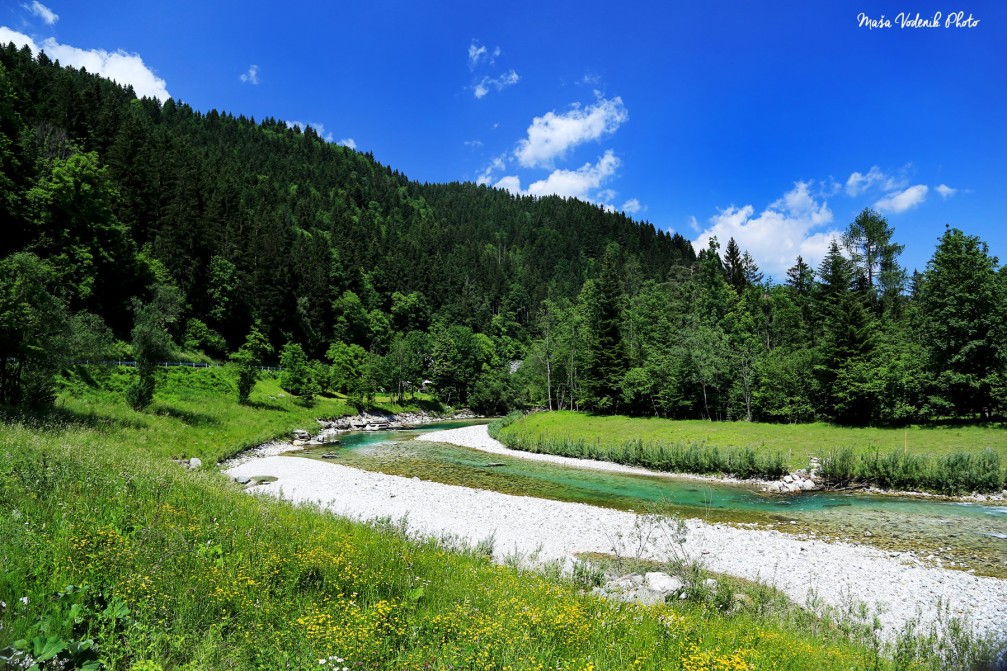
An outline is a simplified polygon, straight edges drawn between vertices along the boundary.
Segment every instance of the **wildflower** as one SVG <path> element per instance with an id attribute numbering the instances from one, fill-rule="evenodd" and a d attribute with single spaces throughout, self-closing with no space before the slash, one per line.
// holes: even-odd
<path id="1" fill-rule="evenodd" d="M 20 598 L 20 602 L 24 605 L 28 605 L 29 603 L 29 598 L 26 596 L 24 596 Z"/>

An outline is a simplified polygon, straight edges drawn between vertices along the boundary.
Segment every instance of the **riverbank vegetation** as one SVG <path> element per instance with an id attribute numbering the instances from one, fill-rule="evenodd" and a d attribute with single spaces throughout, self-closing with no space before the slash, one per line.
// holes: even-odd
<path id="1" fill-rule="evenodd" d="M 42 415 L 8 415 L 0 430 L 0 537 L 4 538 L 0 587 L 0 668 L 19 668 L 28 658 L 92 669 L 312 668 L 633 669 L 699 668 L 752 669 L 771 664 L 780 669 L 901 668 L 874 638 L 855 636 L 832 621 L 791 609 L 719 608 L 716 600 L 698 599 L 646 607 L 604 601 L 582 593 L 576 582 L 491 564 L 483 553 L 410 537 L 399 523 L 360 524 L 342 520 L 315 509 L 250 496 L 211 468 L 189 470 L 169 458 L 195 455 L 209 464 L 248 445 L 304 425 L 313 412 L 283 393 L 271 377 L 259 382 L 248 404 L 238 404 L 231 378 L 215 369 L 164 371 L 150 409 L 136 413 L 124 400 L 131 380 L 78 378 L 65 388 L 54 410 Z M 940 669 L 940 654 L 925 650 L 913 659 Z M 327 412 L 352 412 L 340 402 L 321 399 Z M 983 648 L 972 641 L 969 654 L 977 656 Z"/>
<path id="2" fill-rule="evenodd" d="M 1007 433 L 1000 424 L 984 425 L 913 426 L 899 429 L 842 427 L 826 424 L 717 423 L 700 420 L 673 420 L 591 415 L 564 410 L 526 415 L 514 414 L 490 424 L 490 434 L 513 449 L 611 461 L 665 471 L 730 474 L 739 477 L 774 477 L 810 466 L 812 457 L 820 461 L 820 474 L 829 486 L 871 485 L 892 490 L 933 492 L 943 494 L 999 493 L 1007 487 Z"/>

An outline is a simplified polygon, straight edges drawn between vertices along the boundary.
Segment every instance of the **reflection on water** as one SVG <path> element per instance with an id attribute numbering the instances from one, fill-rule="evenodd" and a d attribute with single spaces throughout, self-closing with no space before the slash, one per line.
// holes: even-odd
<path id="1" fill-rule="evenodd" d="M 335 463 L 373 471 L 528 496 L 578 502 L 626 510 L 665 512 L 717 522 L 750 523 L 831 538 L 865 542 L 890 550 L 915 550 L 923 559 L 948 566 L 966 566 L 981 574 L 1007 576 L 1007 507 L 916 498 L 844 493 L 812 492 L 791 496 L 767 495 L 750 486 L 706 482 L 686 477 L 655 477 L 602 472 L 492 454 L 445 444 L 422 442 L 422 433 L 473 424 L 469 422 L 450 422 L 408 431 L 342 433 L 340 446 L 325 445 L 291 455 L 314 458 L 326 457 Z"/>

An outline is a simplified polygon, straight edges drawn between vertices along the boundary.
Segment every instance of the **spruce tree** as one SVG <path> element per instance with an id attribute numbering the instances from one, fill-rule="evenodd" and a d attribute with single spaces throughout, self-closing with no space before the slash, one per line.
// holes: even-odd
<path id="1" fill-rule="evenodd" d="M 622 341 L 620 325 L 622 310 L 622 283 L 620 273 L 620 249 L 616 243 L 610 243 L 603 256 L 601 271 L 595 285 L 595 291 L 590 306 L 591 316 L 589 323 L 592 333 L 588 355 L 588 365 L 584 377 L 584 385 L 588 394 L 588 405 L 594 409 L 613 412 L 617 411 L 622 395 L 621 387 L 623 378 L 629 367 Z"/>

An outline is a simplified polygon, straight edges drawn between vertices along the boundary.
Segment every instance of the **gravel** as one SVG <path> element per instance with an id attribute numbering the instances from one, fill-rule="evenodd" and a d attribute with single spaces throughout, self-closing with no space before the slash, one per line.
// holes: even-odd
<path id="1" fill-rule="evenodd" d="M 862 602 L 879 614 L 883 636 L 892 637 L 913 617 L 929 623 L 935 615 L 940 600 L 951 615 L 967 617 L 976 633 L 1007 634 L 1007 581 L 921 565 L 911 554 L 886 552 L 860 545 L 807 540 L 772 530 L 749 529 L 688 519 L 685 543 L 676 543 L 670 525 L 662 519 L 582 504 L 523 497 L 353 469 L 338 464 L 276 456 L 251 459 L 226 471 L 231 476 L 272 476 L 278 480 L 249 488 L 297 502 L 316 503 L 339 515 L 362 520 L 378 518 L 407 519 L 412 533 L 466 539 L 472 544 L 492 537 L 497 561 L 513 556 L 570 562 L 573 553 L 598 552 L 663 560 L 678 555 L 703 564 L 707 569 L 774 585 L 798 603 L 816 602 L 845 611 Z M 515 452 L 490 438 L 482 425 L 423 435 L 425 441 L 442 441 L 502 454 L 629 472 L 640 470 L 613 464 Z"/>

